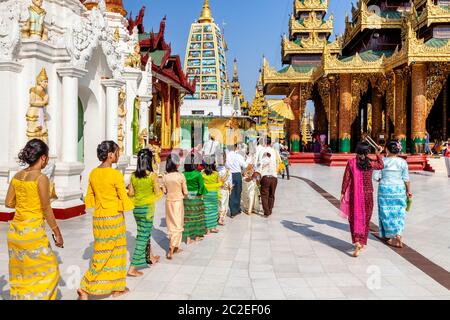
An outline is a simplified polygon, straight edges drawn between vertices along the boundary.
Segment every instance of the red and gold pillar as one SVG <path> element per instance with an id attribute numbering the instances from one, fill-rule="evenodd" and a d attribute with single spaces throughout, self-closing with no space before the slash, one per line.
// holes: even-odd
<path id="1" fill-rule="evenodd" d="M 330 147 L 333 152 L 336 152 L 338 148 L 338 144 L 339 136 L 337 116 L 338 110 L 338 100 L 336 86 L 336 80 L 334 76 L 329 76 L 330 86 L 330 117 L 329 121 L 330 133 Z"/>
<path id="2" fill-rule="evenodd" d="M 423 153 L 424 149 L 426 130 L 426 111 L 427 103 L 426 92 L 427 86 L 426 82 L 427 78 L 427 66 L 422 63 L 417 63 L 412 66 L 412 128 L 411 132 L 412 144 L 412 153 Z"/>
<path id="3" fill-rule="evenodd" d="M 406 151 L 407 118 L 405 95 L 406 86 L 405 83 L 405 79 L 402 73 L 402 70 L 395 70 L 395 98 L 394 102 L 395 118 L 395 127 L 394 131 L 395 139 L 399 140 L 402 144 L 402 152 L 405 153 Z"/>
<path id="4" fill-rule="evenodd" d="M 299 85 L 294 88 L 292 88 L 294 91 L 291 97 L 292 110 L 294 114 L 294 120 L 289 120 L 289 132 L 291 152 L 300 152 L 300 118 L 301 100 L 301 96 L 300 92 L 301 88 L 301 85 Z"/>
<path id="5" fill-rule="evenodd" d="M 344 153 L 349 153 L 351 149 L 351 123 L 352 93 L 351 94 L 352 82 L 352 78 L 351 74 L 342 74 L 340 80 L 340 94 L 339 117 L 339 152 Z"/>

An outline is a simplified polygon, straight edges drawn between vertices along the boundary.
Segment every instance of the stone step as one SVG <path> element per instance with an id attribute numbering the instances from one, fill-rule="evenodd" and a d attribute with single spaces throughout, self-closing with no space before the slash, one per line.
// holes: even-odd
<path id="1" fill-rule="evenodd" d="M 428 161 L 435 171 L 435 174 L 438 176 L 447 176 L 447 171 L 444 157 L 434 158 L 436 157 L 428 157 Z"/>

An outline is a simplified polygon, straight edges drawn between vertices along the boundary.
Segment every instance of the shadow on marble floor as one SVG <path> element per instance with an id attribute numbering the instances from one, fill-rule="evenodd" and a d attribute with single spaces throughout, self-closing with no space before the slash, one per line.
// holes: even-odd
<path id="1" fill-rule="evenodd" d="M 310 222 L 316 223 L 314 224 L 326 225 L 333 228 L 345 231 L 349 231 L 350 230 L 348 224 L 346 224 L 338 222 L 331 220 L 326 220 L 316 217 L 311 216 L 307 216 L 305 217 L 312 221 Z"/>
<path id="2" fill-rule="evenodd" d="M 6 275 L 5 277 L 4 275 L 0 277 L 0 296 L 2 300 L 10 300 L 10 292 L 9 290 L 5 290 L 5 288 L 7 284 Z"/>
<path id="3" fill-rule="evenodd" d="M 350 252 L 353 248 L 353 245 L 350 243 L 334 237 L 325 234 L 317 231 L 313 230 L 314 226 L 313 225 L 305 224 L 297 222 L 282 220 L 281 223 L 284 227 L 296 232 L 312 240 L 320 242 L 344 253 L 351 256 Z"/>

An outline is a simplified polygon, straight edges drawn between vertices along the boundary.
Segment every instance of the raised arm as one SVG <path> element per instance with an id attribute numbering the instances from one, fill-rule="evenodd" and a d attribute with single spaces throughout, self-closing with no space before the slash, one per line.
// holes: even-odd
<path id="1" fill-rule="evenodd" d="M 382 170 L 384 168 L 384 164 L 383 157 L 382 155 L 378 153 L 376 156 L 377 157 L 375 161 L 372 161 L 372 169 L 375 170 Z"/>

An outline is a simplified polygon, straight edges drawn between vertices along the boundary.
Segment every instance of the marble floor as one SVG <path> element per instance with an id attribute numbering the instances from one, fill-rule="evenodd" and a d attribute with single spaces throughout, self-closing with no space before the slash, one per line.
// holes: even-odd
<path id="1" fill-rule="evenodd" d="M 413 207 L 406 220 L 405 243 L 424 259 L 409 261 L 371 235 L 368 246 L 357 259 L 350 256 L 352 248 L 347 222 L 339 216 L 336 207 L 304 181 L 296 178 L 289 181 L 279 180 L 276 205 L 273 216 L 269 219 L 264 219 L 257 215 L 250 216 L 242 215 L 228 221 L 219 234 L 207 236 L 204 241 L 183 247 L 184 251 L 171 261 L 165 260 L 165 251 L 168 247 L 163 206 L 162 202 L 158 204 L 153 233 L 153 250 L 161 256 L 161 263 L 143 270 L 144 276 L 140 278 L 127 278 L 127 286 L 131 289 L 130 293 L 117 299 L 318 299 L 450 299 L 450 291 L 426 273 L 426 260 L 440 267 L 444 276 L 450 275 L 450 207 L 448 201 L 450 179 L 426 174 L 411 174 L 414 197 Z M 87 269 L 92 250 L 91 213 L 84 216 L 60 223 L 65 239 L 65 249 L 56 249 L 62 275 L 59 298 L 64 299 L 77 299 L 76 289 L 83 274 Z M 309 179 L 335 197 L 339 197 L 343 169 L 309 165 L 294 165 L 291 170 L 293 176 Z M 0 223 L 0 287 L 0 298 L 9 299 L 8 270 L 8 257 L 6 241 L 7 223 Z M 131 212 L 126 214 L 129 252 L 133 250 L 136 226 Z M 372 221 L 378 225 L 376 209 Z"/>

